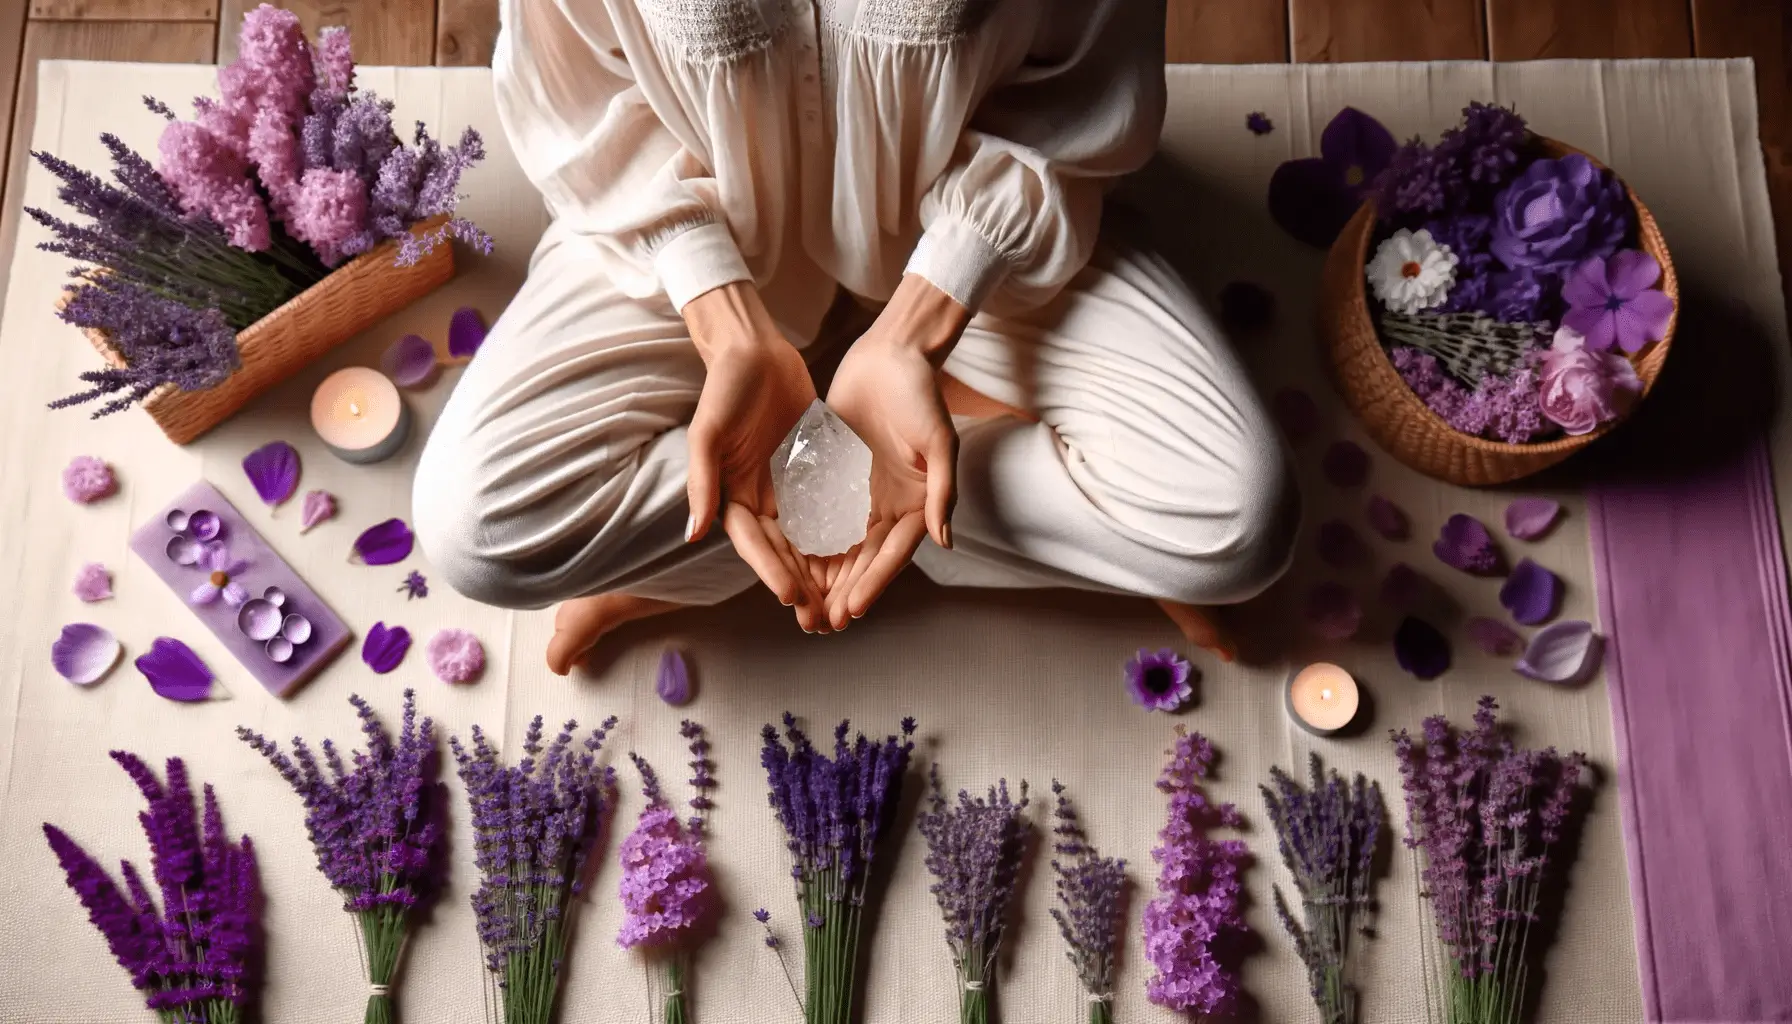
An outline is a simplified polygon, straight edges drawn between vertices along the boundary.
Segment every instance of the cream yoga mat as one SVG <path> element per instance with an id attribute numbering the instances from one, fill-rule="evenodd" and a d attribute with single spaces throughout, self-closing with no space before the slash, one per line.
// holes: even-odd
<path id="1" fill-rule="evenodd" d="M 798 1018 L 751 911 L 765 905 L 793 941 L 796 918 L 779 832 L 764 801 L 757 728 L 789 708 L 823 731 L 841 717 L 883 733 L 907 713 L 920 718 L 922 763 L 937 759 L 949 786 L 981 787 L 998 779 L 1067 783 L 1100 847 L 1130 860 L 1136 883 L 1116 997 L 1117 1020 L 1171 1022 L 1179 1017 L 1146 1004 L 1139 926 L 1164 799 L 1152 786 L 1176 723 L 1207 733 L 1221 752 L 1213 794 L 1241 805 L 1258 860 L 1247 876 L 1260 946 L 1243 979 L 1264 1021 L 1312 1020 L 1302 968 L 1269 912 L 1271 885 L 1287 885 L 1255 788 L 1273 764 L 1297 769 L 1313 749 L 1343 771 L 1366 771 L 1387 788 L 1393 829 L 1404 821 L 1387 731 L 1440 711 L 1466 721 L 1478 694 L 1494 693 L 1525 742 L 1586 750 L 1601 771 L 1541 992 L 1540 1021 L 1631 1024 L 1643 1018 L 1605 681 L 1570 690 L 1548 689 L 1458 643 L 1457 667 L 1435 683 L 1416 683 L 1393 665 L 1386 614 L 1373 614 L 1361 641 L 1325 649 L 1303 638 L 1294 608 L 1319 573 L 1310 533 L 1330 517 L 1358 524 L 1369 491 L 1395 499 L 1414 520 L 1415 540 L 1375 546 L 1374 565 L 1348 578 L 1371 605 L 1381 572 L 1405 560 L 1447 585 L 1465 614 L 1498 614 L 1495 583 L 1453 575 L 1430 558 L 1427 539 L 1450 513 L 1467 510 L 1494 524 L 1509 495 L 1453 490 L 1416 477 L 1377 452 L 1368 488 L 1342 493 L 1321 480 L 1318 443 L 1298 451 L 1310 518 L 1299 561 L 1288 582 L 1234 617 L 1250 646 L 1273 654 L 1248 666 L 1223 666 L 1199 653 L 1198 706 L 1174 719 L 1129 706 L 1119 668 L 1136 647 L 1184 646 L 1149 603 L 1060 593 L 942 592 L 911 573 L 873 614 L 839 637 L 804 637 L 764 594 L 626 629 L 608 642 L 590 673 L 562 681 L 541 668 L 551 617 L 478 607 L 439 587 L 410 603 L 396 590 L 409 568 L 348 565 L 348 545 L 359 529 L 407 509 L 415 446 L 388 463 L 358 468 L 332 459 L 305 427 L 309 390 L 338 366 L 374 363 L 385 344 L 411 330 L 442 341 L 450 311 L 467 303 L 495 316 L 522 277 L 544 214 L 501 139 L 484 70 L 362 69 L 362 84 L 397 101 L 397 120 L 480 128 L 492 157 L 466 181 L 467 213 L 497 236 L 497 255 L 467 259 L 457 281 L 324 360 L 197 444 L 174 449 L 136 412 L 96 422 L 42 408 L 95 362 L 91 350 L 49 311 L 66 265 L 31 249 L 42 233 L 23 226 L 0 333 L 0 637 L 0 861 L 9 866 L 0 882 L 0 1020 L 97 1024 L 142 1017 L 141 1004 L 61 880 L 39 829 L 52 820 L 104 859 L 145 856 L 131 783 L 105 758 L 109 748 L 187 758 L 196 778 L 216 785 L 230 830 L 252 834 L 262 855 L 268 961 L 263 1018 L 272 1022 L 357 1019 L 365 998 L 349 920 L 313 865 L 296 796 L 231 734 L 238 723 L 277 737 L 353 738 L 352 692 L 394 716 L 407 685 L 448 733 L 482 724 L 514 751 L 530 717 L 622 718 L 614 755 L 635 748 L 665 766 L 683 761 L 675 726 L 687 713 L 710 727 L 720 776 L 711 847 L 727 912 L 694 974 L 695 1013 L 716 1024 Z M 1375 114 L 1399 136 L 1440 131 L 1470 97 L 1515 102 L 1544 132 L 1580 143 L 1630 173 L 1649 165 L 1645 195 L 1701 260 L 1723 255 L 1722 215 L 1761 182 L 1731 173 L 1728 154 L 1678 144 L 1687 125 L 1709 126 L 1737 149 L 1756 138 L 1744 64 L 1465 64 L 1173 69 L 1163 156 L 1132 187 L 1203 294 L 1247 278 L 1277 293 L 1277 325 L 1245 347 L 1263 388 L 1301 385 L 1321 399 L 1326 438 L 1361 438 L 1323 382 L 1311 327 L 1320 255 L 1284 237 L 1268 222 L 1263 191 L 1276 163 L 1313 152 L 1323 123 L 1347 103 Z M 416 651 L 396 674 L 377 678 L 349 654 L 286 702 L 265 694 L 126 548 L 132 526 L 201 476 L 213 481 L 358 634 L 381 620 L 424 638 L 447 625 L 477 632 L 491 655 L 485 679 L 465 688 L 437 684 Z M 147 91 L 172 101 L 210 90 L 209 68 L 51 63 L 43 66 L 32 144 L 93 168 L 103 165 L 102 128 L 148 150 L 160 123 L 135 98 Z M 956 987 L 913 826 L 906 828 L 871 951 L 864 1019 L 886 1022 L 952 1019 Z M 408 1021 L 475 1022 L 484 1016 L 479 954 L 467 897 L 475 883 L 465 814 L 455 805 L 451 888 L 412 940 L 397 996 Z M 161 634 L 185 639 L 219 672 L 230 699 L 184 707 L 158 699 L 128 663 L 89 691 L 67 685 L 48 668 L 48 647 L 62 623 L 87 620 L 112 628 L 134 658 Z M 1428 1019 L 1419 943 L 1424 915 L 1410 854 L 1395 847 L 1375 937 L 1360 954 L 1365 1019 L 1407 1024 Z M 563 1020 L 634 1021 L 650 1014 L 641 964 L 616 947 L 614 835 L 571 952 Z M 1000 977 L 1008 1021 L 1081 1020 L 1083 999 L 1049 918 L 1050 873 L 1036 858 Z M 1316 740 L 1285 721 L 1279 688 L 1291 666 L 1322 655 L 1350 667 L 1373 695 L 1369 729 L 1352 739 Z M 300 537 L 295 506 L 267 512 L 237 467 L 244 453 L 276 437 L 296 443 L 306 463 L 302 487 L 335 491 L 342 516 Z M 1564 576 L 1568 617 L 1597 618 L 1584 504 L 1574 491 L 1531 489 L 1563 500 L 1569 516 L 1549 538 L 1521 549 Z M 74 508 L 59 494 L 57 472 L 74 454 L 98 454 L 119 468 L 121 494 L 93 507 Z M 694 705 L 671 710 L 653 696 L 653 670 L 666 644 L 685 650 L 699 682 Z M 115 570 L 116 599 L 84 607 L 68 591 L 77 567 L 93 559 Z M 455 381 L 452 374 L 413 402 L 426 426 Z M 32 205 L 53 205 L 51 180 L 34 170 L 25 189 Z M 1249 111 L 1266 111 L 1277 130 L 1260 138 L 1243 127 Z M 625 828 L 641 804 L 630 783 L 620 813 Z M 1677 191 L 1674 167 L 1710 185 Z"/>

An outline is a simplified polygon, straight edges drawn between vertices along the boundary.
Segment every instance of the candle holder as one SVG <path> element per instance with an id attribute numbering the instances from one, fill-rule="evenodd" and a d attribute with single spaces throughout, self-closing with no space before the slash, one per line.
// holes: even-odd
<path id="1" fill-rule="evenodd" d="M 1284 689 L 1284 706 L 1290 720 L 1311 734 L 1322 737 L 1335 737 L 1348 733 L 1361 721 L 1366 719 L 1362 706 L 1365 701 L 1365 694 L 1356 681 L 1345 669 L 1333 664 L 1318 661 L 1290 675 Z"/>
<path id="2" fill-rule="evenodd" d="M 312 398 L 310 413 L 313 428 L 324 445 L 337 457 L 354 464 L 369 464 L 381 461 L 397 453 L 409 438 L 413 416 L 395 385 L 380 372 L 366 367 L 349 367 L 332 373 L 320 383 Z"/>

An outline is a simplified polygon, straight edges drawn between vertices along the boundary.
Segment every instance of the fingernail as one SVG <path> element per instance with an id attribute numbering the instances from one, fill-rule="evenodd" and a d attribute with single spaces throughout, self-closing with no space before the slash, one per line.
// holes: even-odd
<path id="1" fill-rule="evenodd" d="M 779 599 L 782 605 L 786 607 L 792 607 L 792 601 L 780 597 Z"/>
<path id="2" fill-rule="evenodd" d="M 685 540 L 688 544 L 693 538 L 697 528 L 697 519 L 694 512 L 687 517 L 687 524 L 685 532 Z"/>
<path id="3" fill-rule="evenodd" d="M 851 618 L 856 619 L 862 618 L 864 613 L 863 611 L 855 613 L 851 613 Z"/>
<path id="4" fill-rule="evenodd" d="M 941 533 L 944 548 L 949 549 L 952 547 L 952 541 L 950 521 L 949 521 L 942 524 Z"/>

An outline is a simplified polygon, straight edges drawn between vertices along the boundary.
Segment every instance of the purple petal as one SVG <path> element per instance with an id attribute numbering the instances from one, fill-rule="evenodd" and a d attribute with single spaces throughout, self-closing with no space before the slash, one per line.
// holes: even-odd
<path id="1" fill-rule="evenodd" d="M 385 674 L 394 670 L 402 661 L 411 644 L 411 636 L 404 627 L 387 627 L 382 621 L 370 628 L 365 638 L 361 654 L 365 663 L 377 674 Z"/>
<path id="2" fill-rule="evenodd" d="M 1501 588 L 1499 595 L 1500 602 L 1512 615 L 1515 621 L 1523 625 L 1538 625 L 1549 620 L 1556 614 L 1562 594 L 1561 580 L 1551 571 L 1526 558 L 1517 564 Z"/>
<path id="3" fill-rule="evenodd" d="M 246 587 L 232 579 L 221 588 L 221 595 L 228 606 L 235 608 L 241 608 L 250 598 L 250 594 Z"/>
<path id="4" fill-rule="evenodd" d="M 1316 157 L 1286 161 L 1277 167 L 1270 180 L 1268 192 L 1268 207 L 1274 222 L 1296 240 L 1318 248 L 1328 248 L 1351 218 L 1360 204 L 1345 185 L 1342 169 Z"/>
<path id="5" fill-rule="evenodd" d="M 1403 611 L 1411 611 L 1423 603 L 1432 585 L 1429 580 L 1406 563 L 1402 562 L 1391 566 L 1385 576 L 1379 590 L 1379 596 L 1382 603 L 1388 607 Z"/>
<path id="6" fill-rule="evenodd" d="M 201 542 L 210 542 L 216 540 L 223 531 L 223 522 L 215 512 L 203 509 L 194 512 L 188 517 L 187 528 L 195 539 Z"/>
<path id="7" fill-rule="evenodd" d="M 1606 262 L 1598 257 L 1591 257 L 1577 264 L 1564 279 L 1562 287 L 1562 298 L 1573 307 L 1589 309 L 1602 308 L 1610 292 L 1606 279 Z M 1576 327 L 1584 335 L 1586 330 Z"/>
<path id="8" fill-rule="evenodd" d="M 1619 311 L 1621 341 L 1633 342 L 1624 346 L 1627 352 L 1638 352 L 1650 341 L 1657 341 L 1664 338 L 1675 308 L 1674 300 L 1662 291 L 1646 290 L 1629 300 L 1623 310 Z"/>
<path id="9" fill-rule="evenodd" d="M 197 586 L 189 595 L 189 603 L 198 606 L 204 606 L 212 604 L 218 600 L 222 593 L 221 589 L 208 581 Z"/>
<path id="10" fill-rule="evenodd" d="M 252 640 L 265 641 L 278 634 L 283 616 L 279 606 L 265 599 L 254 599 L 245 603 L 239 610 L 237 616 L 237 624 L 240 631 Z"/>
<path id="11" fill-rule="evenodd" d="M 1373 530 L 1384 539 L 1397 542 L 1407 540 L 1410 535 L 1410 523 L 1403 510 L 1390 500 L 1380 495 L 1374 495 L 1369 499 L 1366 510 L 1366 519 Z"/>
<path id="12" fill-rule="evenodd" d="M 257 449 L 244 458 L 242 465 L 245 472 L 260 498 L 268 505 L 275 506 L 291 497 L 297 486 L 300 475 L 300 461 L 297 451 L 285 441 L 273 441 Z"/>
<path id="13" fill-rule="evenodd" d="M 194 651 L 181 641 L 167 637 L 160 637 L 154 640 L 150 651 L 135 659 L 135 665 L 148 681 L 153 691 L 167 699 L 184 702 L 196 702 L 208 699 L 215 676 Z"/>
<path id="14" fill-rule="evenodd" d="M 67 680 L 78 685 L 91 685 L 105 676 L 117 662 L 122 652 L 122 646 L 112 633 L 100 626 L 88 623 L 73 623 L 63 627 L 58 638 L 51 646 L 51 659 L 54 669 Z"/>
<path id="15" fill-rule="evenodd" d="M 1607 260 L 1605 266 L 1605 275 L 1607 287 L 1610 293 L 1622 299 L 1633 299 L 1653 286 L 1660 276 L 1660 265 L 1652 255 L 1643 250 L 1625 249 L 1612 254 Z"/>
<path id="16" fill-rule="evenodd" d="M 682 706 L 690 701 L 692 694 L 688 668 L 680 652 L 668 647 L 660 657 L 656 679 L 656 693 L 666 703 L 673 706 Z"/>
<path id="17" fill-rule="evenodd" d="M 84 564 L 76 576 L 72 589 L 74 594 L 85 603 L 93 603 L 113 597 L 110 573 L 103 564 L 97 562 Z"/>
<path id="18" fill-rule="evenodd" d="M 1370 460 L 1366 451 L 1353 441 L 1342 440 L 1330 445 L 1322 460 L 1322 471 L 1327 480 L 1335 486 L 1345 488 L 1360 486 L 1367 480 L 1370 468 Z"/>
<path id="19" fill-rule="evenodd" d="M 1474 617 L 1465 622 L 1465 630 L 1474 644 L 1485 653 L 1498 657 L 1510 657 L 1522 648 L 1523 640 L 1516 632 L 1499 620 L 1486 617 Z"/>
<path id="20" fill-rule="evenodd" d="M 1514 500 L 1507 506 L 1504 516 L 1507 533 L 1517 539 L 1529 541 L 1539 539 L 1547 534 L 1554 525 L 1562 510 L 1560 503 L 1550 499 L 1534 497 L 1523 497 Z"/>
<path id="21" fill-rule="evenodd" d="M 1315 634 L 1327 640 L 1340 641 L 1353 637 L 1360 627 L 1363 616 L 1361 604 L 1352 590 L 1336 581 L 1318 584 L 1309 594 L 1305 608 L 1305 618 Z"/>
<path id="22" fill-rule="evenodd" d="M 320 523 L 333 518 L 336 514 L 337 508 L 334 495 L 324 490 L 314 490 L 307 493 L 303 501 L 301 516 L 300 533 L 305 533 Z"/>
<path id="23" fill-rule="evenodd" d="M 1345 183 L 1358 197 L 1387 166 L 1398 146 L 1391 132 L 1376 119 L 1353 107 L 1345 106 L 1328 124 L 1322 133 L 1320 147 L 1322 159 L 1345 176 Z"/>
<path id="24" fill-rule="evenodd" d="M 1369 549 L 1355 529 L 1344 521 L 1333 519 L 1320 525 L 1317 537 L 1317 547 L 1320 558 L 1329 565 L 1338 568 L 1350 568 L 1367 563 L 1370 555 Z"/>
<path id="25" fill-rule="evenodd" d="M 1419 618 L 1408 616 L 1399 625 L 1394 636 L 1394 646 L 1397 661 L 1401 668 L 1421 680 L 1430 680 L 1442 675 L 1451 666 L 1451 653 L 1448 641 L 1437 629 Z"/>
<path id="26" fill-rule="evenodd" d="M 1294 388 L 1282 388 L 1272 398 L 1273 414 L 1285 437 L 1292 446 L 1315 433 L 1319 426 L 1319 408 L 1307 392 Z"/>
<path id="27" fill-rule="evenodd" d="M 1446 564 L 1465 572 L 1478 575 L 1497 575 L 1502 567 L 1502 559 L 1486 526 L 1474 517 L 1459 513 L 1447 519 L 1432 549 L 1437 558 Z"/>
<path id="28" fill-rule="evenodd" d="M 487 330 L 480 313 L 476 309 L 464 307 L 455 311 L 451 318 L 448 334 L 448 349 L 452 358 L 469 358 L 475 354 L 486 338 Z"/>
<path id="29" fill-rule="evenodd" d="M 366 565 L 384 565 L 398 562 L 408 557 L 413 550 L 414 536 L 407 524 L 400 519 L 392 518 L 368 528 L 354 541 L 354 552 Z"/>
<path id="30" fill-rule="evenodd" d="M 1530 678 L 1546 682 L 1565 685 L 1583 682 L 1597 671 L 1602 657 L 1603 643 L 1588 621 L 1566 620 L 1541 629 L 1533 637 L 1524 654 L 1514 666 L 1515 671 Z"/>
<path id="31" fill-rule="evenodd" d="M 416 334 L 406 334 L 391 344 L 382 356 L 381 366 L 386 375 L 398 386 L 404 388 L 415 388 L 424 386 L 434 377 L 437 365 L 434 347 L 429 341 Z"/>

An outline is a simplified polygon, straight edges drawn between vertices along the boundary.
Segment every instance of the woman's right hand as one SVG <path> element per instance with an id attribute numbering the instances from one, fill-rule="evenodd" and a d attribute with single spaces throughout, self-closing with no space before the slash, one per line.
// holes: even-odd
<path id="1" fill-rule="evenodd" d="M 705 381 L 688 431 L 689 453 L 687 543 L 699 540 L 709 532 L 725 492 L 728 505 L 721 509 L 723 527 L 740 555 L 784 605 L 795 606 L 799 623 L 807 632 L 827 628 L 823 593 L 808 559 L 786 540 L 776 518 L 778 512 L 769 465 L 775 451 L 817 395 L 804 358 L 780 332 L 751 282 L 736 282 L 709 291 L 688 302 L 681 311 L 706 369 Z"/>

